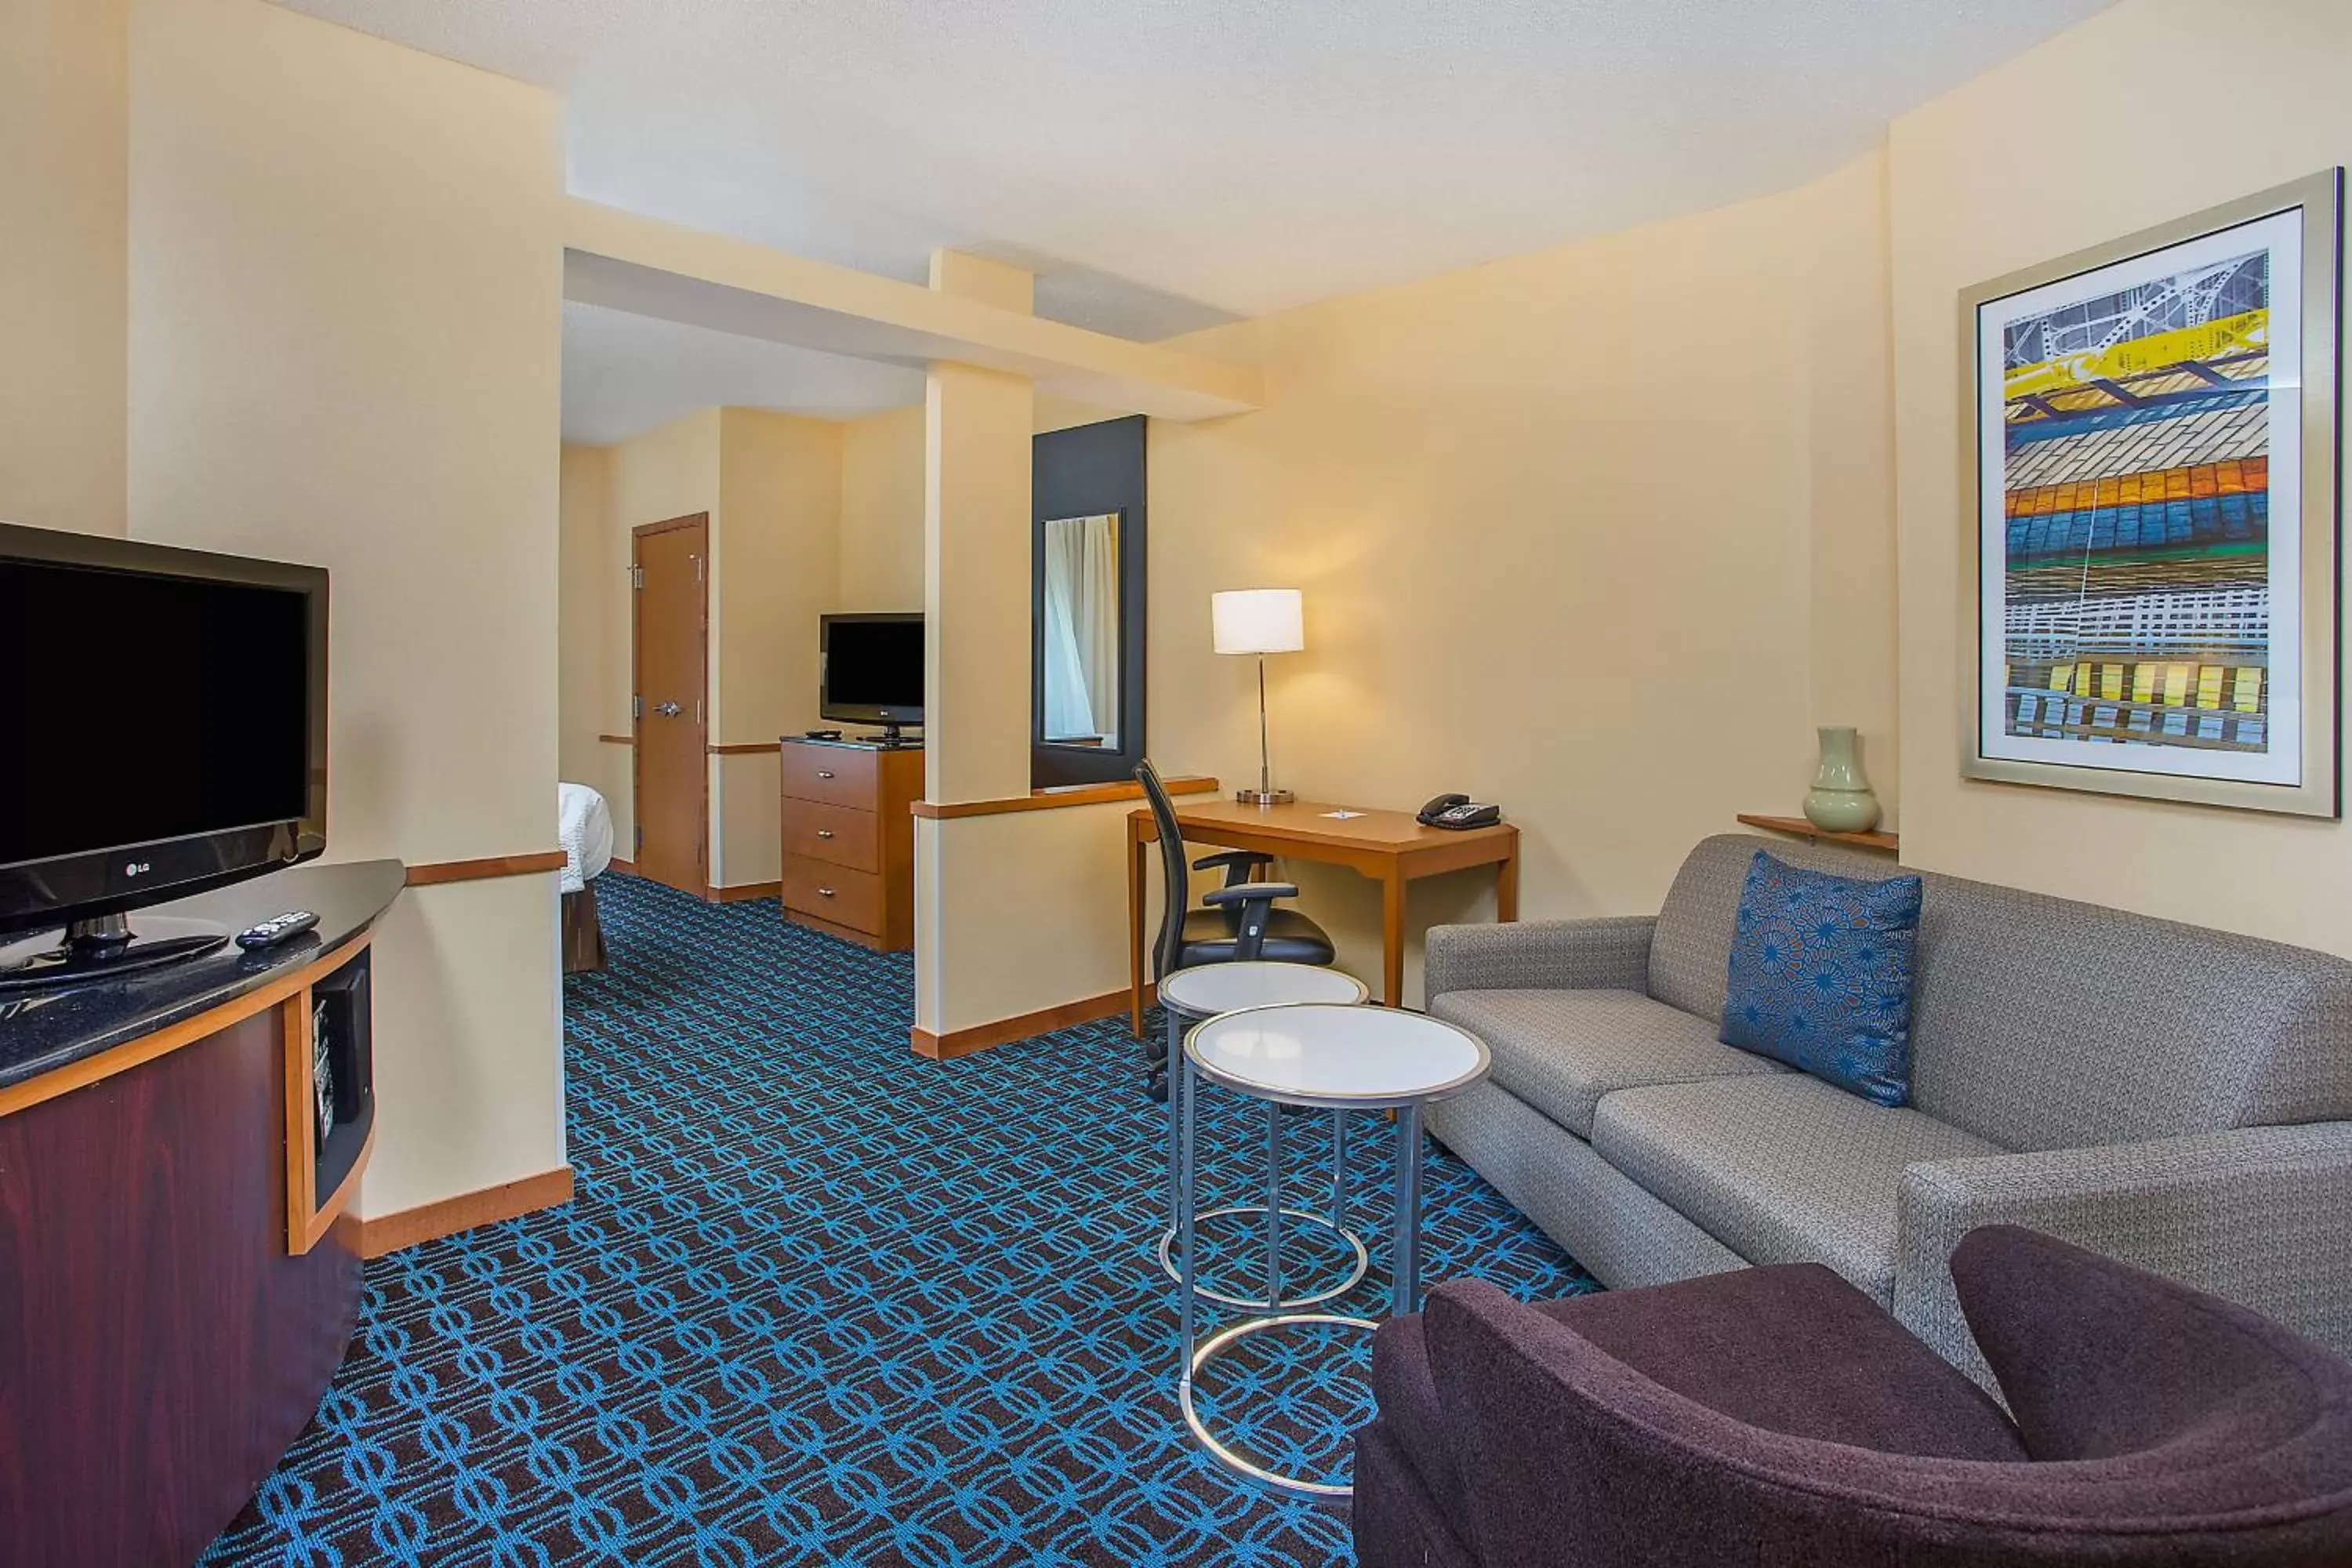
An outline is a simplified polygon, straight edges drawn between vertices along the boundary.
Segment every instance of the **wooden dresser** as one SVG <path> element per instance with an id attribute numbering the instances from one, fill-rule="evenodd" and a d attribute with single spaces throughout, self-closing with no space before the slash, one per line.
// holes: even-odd
<path id="1" fill-rule="evenodd" d="M 880 951 L 902 951 L 912 947 L 913 893 L 911 805 L 924 792 L 923 752 L 919 746 L 897 746 L 784 736 L 781 742 L 782 843 L 781 900 L 786 919 Z"/>

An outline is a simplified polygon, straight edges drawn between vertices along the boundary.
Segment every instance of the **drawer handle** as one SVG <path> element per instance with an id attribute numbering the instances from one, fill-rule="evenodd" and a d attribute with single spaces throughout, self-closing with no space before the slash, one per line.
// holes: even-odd
<path id="1" fill-rule="evenodd" d="M 815 835 L 819 839 L 827 840 L 833 839 L 835 836 L 833 830 L 824 829 L 817 829 Z"/>
<path id="2" fill-rule="evenodd" d="M 820 896 L 830 899 L 836 896 L 834 888 L 821 887 L 816 889 Z"/>
<path id="3" fill-rule="evenodd" d="M 830 780 L 835 777 L 835 772 L 821 769 L 816 771 L 815 776 L 820 779 Z"/>

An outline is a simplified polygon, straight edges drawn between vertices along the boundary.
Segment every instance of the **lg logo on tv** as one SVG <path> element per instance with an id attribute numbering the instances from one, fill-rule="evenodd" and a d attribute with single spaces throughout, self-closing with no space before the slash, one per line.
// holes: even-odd
<path id="1" fill-rule="evenodd" d="M 125 874 L 132 877 L 148 872 L 152 868 L 152 864 L 147 862 L 131 862 L 126 864 Z"/>

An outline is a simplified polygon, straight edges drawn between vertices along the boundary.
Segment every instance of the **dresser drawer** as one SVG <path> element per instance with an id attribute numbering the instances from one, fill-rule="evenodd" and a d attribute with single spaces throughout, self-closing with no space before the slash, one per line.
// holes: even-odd
<path id="1" fill-rule="evenodd" d="M 879 821 L 874 812 L 787 796 L 782 801 L 782 850 L 786 856 L 800 856 L 870 872 L 880 871 Z"/>
<path id="2" fill-rule="evenodd" d="M 785 743 L 780 749 L 782 795 L 788 798 L 816 801 L 872 811 L 877 796 L 877 752 L 871 750 L 837 746 Z"/>
<path id="3" fill-rule="evenodd" d="M 782 900 L 786 908 L 860 931 L 878 934 L 881 928 L 882 897 L 881 879 L 877 875 L 789 853 L 783 858 L 782 874 Z"/>

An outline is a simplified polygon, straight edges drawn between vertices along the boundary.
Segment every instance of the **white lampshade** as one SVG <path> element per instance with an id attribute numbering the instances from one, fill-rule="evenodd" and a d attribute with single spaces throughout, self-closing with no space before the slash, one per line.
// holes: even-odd
<path id="1" fill-rule="evenodd" d="M 1263 588 L 1219 592 L 1212 595 L 1213 648 L 1216 653 L 1244 655 L 1303 650 L 1303 595 L 1300 590 L 1289 588 Z"/>

